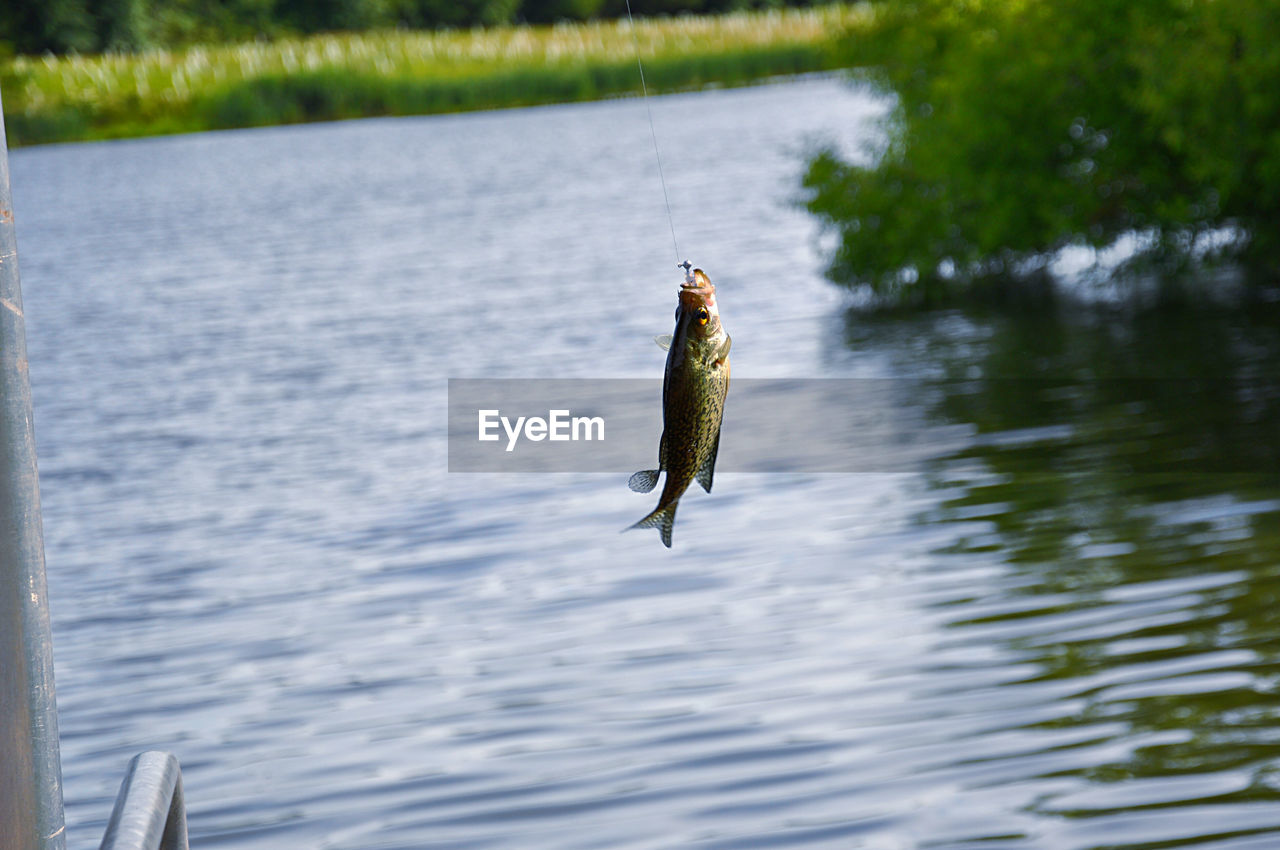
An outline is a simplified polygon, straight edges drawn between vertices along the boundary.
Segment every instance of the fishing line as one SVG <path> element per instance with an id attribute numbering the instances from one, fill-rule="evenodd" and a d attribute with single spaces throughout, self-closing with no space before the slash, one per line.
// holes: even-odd
<path id="1" fill-rule="evenodd" d="M 670 227 L 677 264 L 680 265 L 681 257 L 678 247 L 667 187 L 665 181 L 657 137 L 653 119 L 651 106 L 648 97 L 641 59 L 638 38 L 630 7 L 629 0 L 625 0 L 628 19 L 642 87 L 642 98 L 645 102 L 663 195 Z"/>

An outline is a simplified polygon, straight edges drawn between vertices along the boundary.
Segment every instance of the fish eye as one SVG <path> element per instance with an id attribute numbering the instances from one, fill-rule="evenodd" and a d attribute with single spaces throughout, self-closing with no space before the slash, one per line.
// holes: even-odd
<path id="1" fill-rule="evenodd" d="M 699 307 L 696 313 L 697 318 L 700 325 L 706 325 L 709 320 L 709 311 L 704 307 Z"/>

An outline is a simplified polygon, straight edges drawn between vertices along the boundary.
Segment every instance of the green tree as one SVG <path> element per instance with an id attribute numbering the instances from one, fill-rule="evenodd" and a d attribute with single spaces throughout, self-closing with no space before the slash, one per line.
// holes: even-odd
<path id="1" fill-rule="evenodd" d="M 492 26 L 511 22 L 522 0 L 461 0 L 454 2 L 447 0 L 390 0 L 392 18 L 398 25 L 414 28 Z"/>
<path id="2" fill-rule="evenodd" d="M 147 11 L 149 38 L 158 44 L 169 45 L 254 39 L 279 34 L 285 27 L 279 19 L 276 9 L 276 0 L 152 0 Z"/>
<path id="3" fill-rule="evenodd" d="M 93 49 L 96 45 L 92 18 L 84 0 L 7 0 L 5 10 L 0 15 L 0 40 L 7 42 L 19 53 L 28 53 L 85 51 Z"/>
<path id="4" fill-rule="evenodd" d="M 605 0 L 524 0 L 521 4 L 521 17 L 526 21 L 532 23 L 553 23 L 560 20 L 586 20 L 599 17 L 605 5 Z"/>
<path id="5" fill-rule="evenodd" d="M 1082 2 L 1016 2 L 1012 0 L 919 0 L 877 4 L 872 25 L 846 36 L 841 46 L 847 61 L 896 94 L 897 102 L 886 128 L 888 145 L 867 165 L 848 163 L 830 149 L 813 158 L 805 179 L 809 208 L 840 235 L 830 269 L 833 279 L 917 303 L 936 303 L 980 281 L 1038 270 L 1059 248 L 1077 244 L 1103 248 L 1129 232 L 1145 236 L 1144 257 L 1187 261 L 1209 235 L 1231 229 L 1238 237 L 1227 249 L 1256 265 L 1275 265 L 1280 245 L 1280 60 L 1273 48 L 1280 22 L 1268 0 L 1086 0 Z"/>
<path id="6" fill-rule="evenodd" d="M 139 49 L 147 43 L 146 30 L 146 6 L 144 0 L 91 0 L 91 10 L 95 20 L 96 46 L 99 50 L 129 51 Z"/>
<path id="7" fill-rule="evenodd" d="M 354 31 L 366 29 L 387 22 L 390 16 L 389 4 L 383 0 L 277 0 L 275 7 L 276 16 L 290 28 L 305 33 L 333 31 Z"/>

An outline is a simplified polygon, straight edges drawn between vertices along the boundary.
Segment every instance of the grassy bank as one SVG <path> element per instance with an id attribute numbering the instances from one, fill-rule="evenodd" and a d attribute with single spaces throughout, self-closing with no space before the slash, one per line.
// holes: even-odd
<path id="1" fill-rule="evenodd" d="M 1 82 L 9 145 L 125 137 L 383 115 L 423 114 L 595 99 L 639 90 L 634 48 L 637 41 L 650 91 L 675 91 L 713 84 L 740 85 L 771 76 L 828 69 L 837 61 L 828 40 L 863 15 L 860 6 L 839 5 L 822 8 L 636 21 L 635 35 L 625 21 L 444 32 L 389 31 L 119 55 L 19 58 L 6 65 Z"/>

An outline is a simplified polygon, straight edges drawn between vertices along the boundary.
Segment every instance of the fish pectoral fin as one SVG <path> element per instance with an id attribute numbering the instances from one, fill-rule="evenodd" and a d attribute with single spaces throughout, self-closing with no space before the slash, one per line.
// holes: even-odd
<path id="1" fill-rule="evenodd" d="M 717 432 L 711 451 L 699 470 L 696 476 L 697 481 L 707 493 L 711 493 L 715 465 L 717 457 L 720 434 Z"/>
<path id="2" fill-rule="evenodd" d="M 718 364 L 722 365 L 727 361 L 731 347 L 732 339 L 726 334 L 724 341 L 711 353 L 708 364 Z"/>
<path id="3" fill-rule="evenodd" d="M 678 501 L 674 501 L 665 507 L 659 507 L 638 522 L 622 531 L 640 528 L 658 528 L 662 541 L 667 548 L 671 548 L 671 539 L 673 523 Z"/>
<path id="4" fill-rule="evenodd" d="M 647 493 L 652 491 L 656 486 L 659 476 L 659 470 L 642 470 L 633 474 L 628 481 L 628 487 L 633 491 L 639 493 Z"/>
<path id="5" fill-rule="evenodd" d="M 662 334 L 664 335 L 655 336 L 654 340 L 657 345 L 664 350 L 669 350 L 673 340 L 673 334 Z"/>

